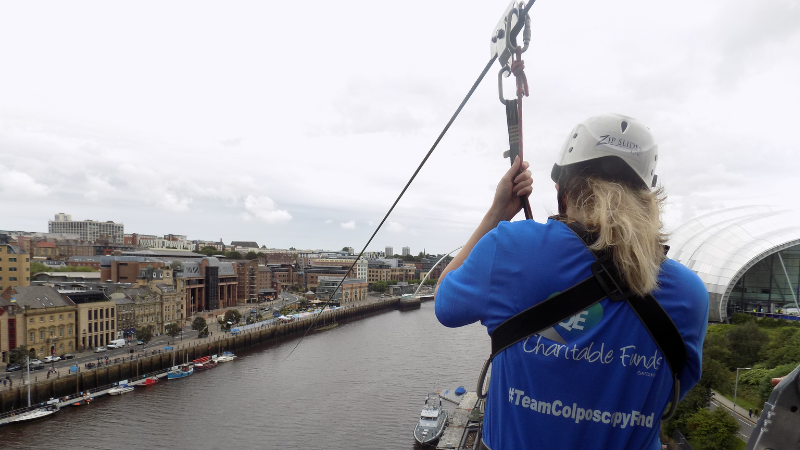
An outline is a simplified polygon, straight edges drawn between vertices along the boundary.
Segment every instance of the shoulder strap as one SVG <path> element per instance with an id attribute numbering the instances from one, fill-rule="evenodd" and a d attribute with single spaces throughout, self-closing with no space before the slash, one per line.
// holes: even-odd
<path id="1" fill-rule="evenodd" d="M 592 266 L 593 275 L 564 291 L 523 311 L 508 319 L 497 327 L 491 335 L 492 353 L 484 368 L 484 373 L 488 368 L 488 364 L 499 352 L 564 320 L 575 315 L 607 297 L 614 301 L 626 301 L 637 315 L 663 354 L 672 372 L 675 384 L 673 396 L 673 410 L 677 403 L 679 385 L 677 377 L 684 367 L 687 353 L 684 341 L 673 321 L 655 298 L 649 294 L 643 297 L 633 295 L 615 267 L 611 252 L 592 251 L 588 246 L 596 240 L 596 236 L 589 232 L 578 222 L 564 223 L 576 234 L 592 252 L 596 259 Z"/>

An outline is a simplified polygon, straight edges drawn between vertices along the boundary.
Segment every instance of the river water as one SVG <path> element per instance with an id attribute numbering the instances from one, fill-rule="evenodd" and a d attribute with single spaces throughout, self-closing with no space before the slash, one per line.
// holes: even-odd
<path id="1" fill-rule="evenodd" d="M 331 330 L 307 336 L 289 358 L 285 359 L 298 340 L 289 340 L 278 346 L 241 353 L 238 359 L 184 379 L 167 381 L 118 397 L 102 396 L 89 406 L 67 407 L 49 419 L 27 424 L 3 426 L 0 430 L 0 447 L 19 449 L 89 448 L 94 449 L 146 449 L 150 448 L 199 449 L 415 449 L 416 445 L 412 433 L 427 393 L 463 386 L 473 391 L 482 362 L 490 352 L 490 344 L 484 328 L 477 324 L 457 329 L 444 328 L 435 318 L 433 302 L 427 302 L 418 310 L 405 312 L 393 311 L 339 326 Z"/>

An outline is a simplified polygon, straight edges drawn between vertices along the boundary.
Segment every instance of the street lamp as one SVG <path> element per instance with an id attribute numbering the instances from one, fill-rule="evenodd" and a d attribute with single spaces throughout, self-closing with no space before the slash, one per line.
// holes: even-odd
<path id="1" fill-rule="evenodd" d="M 737 368 L 736 377 L 735 388 L 733 404 L 733 411 L 735 412 L 736 405 L 736 401 L 738 388 L 739 370 L 751 370 L 751 368 L 747 367 L 743 368 Z"/>

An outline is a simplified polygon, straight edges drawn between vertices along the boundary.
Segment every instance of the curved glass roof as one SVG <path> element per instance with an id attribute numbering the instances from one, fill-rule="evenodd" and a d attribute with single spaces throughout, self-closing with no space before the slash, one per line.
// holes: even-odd
<path id="1" fill-rule="evenodd" d="M 696 273 L 705 284 L 711 297 L 717 294 L 719 301 L 710 303 L 712 308 L 718 307 L 718 311 L 710 311 L 710 317 L 725 319 L 728 298 L 737 280 L 753 265 L 768 256 L 785 248 L 800 244 L 800 228 L 795 211 L 771 206 L 746 206 L 717 211 L 694 219 L 678 227 L 672 234 L 669 240 L 670 249 L 669 257 L 685 265 Z"/>

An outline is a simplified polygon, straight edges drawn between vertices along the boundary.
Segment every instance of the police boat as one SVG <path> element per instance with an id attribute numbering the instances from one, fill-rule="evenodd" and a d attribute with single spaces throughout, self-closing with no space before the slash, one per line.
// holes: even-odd
<path id="1" fill-rule="evenodd" d="M 433 444 L 440 438 L 447 424 L 448 412 L 442 408 L 442 402 L 438 393 L 432 393 L 427 396 L 425 404 L 421 412 L 420 418 L 414 430 L 414 438 L 421 444 Z"/>

